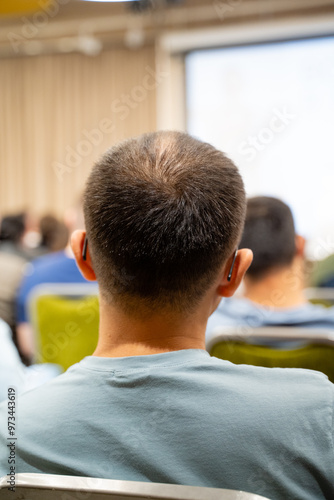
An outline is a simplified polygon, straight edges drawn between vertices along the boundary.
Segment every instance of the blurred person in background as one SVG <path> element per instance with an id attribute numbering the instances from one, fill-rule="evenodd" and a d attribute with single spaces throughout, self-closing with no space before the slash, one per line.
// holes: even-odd
<path id="1" fill-rule="evenodd" d="M 60 221 L 52 215 L 46 215 L 41 218 L 39 225 L 41 238 L 39 249 L 41 254 L 60 251 L 65 249 L 68 243 L 69 235 L 69 229 L 64 222 Z"/>
<path id="2" fill-rule="evenodd" d="M 38 248 L 41 240 L 41 237 L 38 218 L 30 212 L 22 212 L 17 214 L 12 214 L 4 216 L 1 222 L 0 235 L 0 252 L 18 256 L 28 261 L 29 261 L 41 254 Z"/>
<path id="3" fill-rule="evenodd" d="M 29 268 L 26 268 L 26 272 L 18 292 L 16 303 L 16 319 L 17 323 L 16 327 L 18 347 L 22 356 L 26 359 L 31 360 L 34 355 L 34 334 L 28 320 L 28 297 L 30 293 L 36 286 L 46 283 L 85 283 L 87 282 L 78 269 L 68 240 L 66 248 L 60 251 L 47 254 L 36 259 L 31 262 Z M 84 224 L 82 206 L 80 202 L 76 205 L 65 212 L 64 222 L 67 228 L 67 234 L 71 234 L 74 230 L 83 228 Z"/>
<path id="4" fill-rule="evenodd" d="M 207 341 L 213 336 L 215 328 L 220 327 L 248 326 L 252 328 L 266 326 L 284 326 L 329 329 L 334 329 L 334 308 L 328 308 L 308 302 L 305 293 L 305 257 L 304 253 L 305 241 L 302 236 L 296 235 L 293 218 L 290 208 L 281 200 L 271 197 L 260 196 L 248 199 L 244 231 L 240 245 L 253 251 L 253 261 L 245 276 L 243 297 L 225 299 L 209 319 L 206 332 Z"/>
<path id="5" fill-rule="evenodd" d="M 0 252 L 17 256 L 22 258 L 26 260 L 30 260 L 31 256 L 28 251 L 23 242 L 26 230 L 26 213 L 18 213 L 20 214 L 7 215 L 3 217 L 1 222 L 0 237 Z"/>
<path id="6" fill-rule="evenodd" d="M 317 261 L 314 265 L 314 269 L 310 281 L 310 286 L 325 288 L 334 288 L 334 254 L 331 254 L 324 259 Z"/>
<path id="7" fill-rule="evenodd" d="M 16 343 L 16 333 L 15 300 L 18 289 L 24 277 L 25 267 L 30 260 L 40 255 L 54 251 L 63 250 L 67 245 L 69 234 L 68 229 L 65 224 L 54 217 L 50 215 L 42 217 L 39 223 L 40 235 L 37 231 L 38 226 L 36 218 L 24 213 L 3 216 L 0 227 L 0 318 L 9 325 L 13 333 L 14 342 Z M 40 242 L 39 246 L 32 246 L 36 244 L 39 240 Z"/>
<path id="8" fill-rule="evenodd" d="M 47 253 L 63 250 L 67 246 L 69 234 L 68 229 L 65 223 L 54 216 L 50 214 L 45 215 L 40 218 L 28 211 L 25 215 L 25 231 L 21 241 L 21 245 L 28 259 L 32 260 Z"/>
<path id="9" fill-rule="evenodd" d="M 13 342 L 10 327 L 5 322 L 0 319 L 0 341 L 1 345 L 0 354 L 0 401 L 6 400 L 9 387 L 14 387 L 17 393 L 21 393 L 34 388 L 50 380 L 59 374 L 61 370 L 59 366 L 52 364 L 33 365 L 27 368 L 22 362 L 18 352 Z"/>
<path id="10" fill-rule="evenodd" d="M 23 213 L 4 216 L 1 222 L 0 229 L 0 318 L 8 324 L 15 334 L 15 295 L 24 275 L 24 267 L 29 260 L 29 256 L 24 247 L 22 242 L 25 232 L 25 217 Z"/>

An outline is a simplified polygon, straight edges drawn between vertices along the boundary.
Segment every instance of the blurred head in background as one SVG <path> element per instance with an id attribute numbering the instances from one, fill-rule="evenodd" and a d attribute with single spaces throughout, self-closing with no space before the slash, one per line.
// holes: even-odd
<path id="1" fill-rule="evenodd" d="M 18 213 L 20 214 L 10 215 L 4 216 L 1 222 L 0 235 L 0 239 L 1 243 L 5 242 L 10 243 L 18 246 L 21 242 L 25 232 L 25 213 Z"/>
<path id="2" fill-rule="evenodd" d="M 31 260 L 34 256 L 25 242 L 25 238 L 27 233 L 27 215 L 24 211 L 19 213 L 6 215 L 2 218 L 0 229 L 0 251 L 7 254 L 11 254 L 22 258 L 26 260 Z"/>
<path id="3" fill-rule="evenodd" d="M 41 218 L 39 226 L 40 226 L 41 243 L 39 244 L 47 251 L 59 251 L 64 249 L 68 243 L 69 234 L 69 230 L 65 223 L 60 221 L 55 217 L 51 215 L 46 215 Z"/>
<path id="4" fill-rule="evenodd" d="M 247 203 L 246 221 L 240 247 L 252 249 L 253 255 L 253 261 L 247 272 L 244 280 L 245 288 L 245 296 L 257 302 L 262 302 L 269 291 L 274 288 L 284 291 L 284 296 L 291 299 L 290 303 L 281 306 L 296 305 L 292 302 L 301 300 L 300 292 L 304 287 L 304 253 L 305 241 L 303 237 L 296 235 L 293 217 L 291 210 L 284 202 L 276 198 L 264 196 L 250 198 Z"/>

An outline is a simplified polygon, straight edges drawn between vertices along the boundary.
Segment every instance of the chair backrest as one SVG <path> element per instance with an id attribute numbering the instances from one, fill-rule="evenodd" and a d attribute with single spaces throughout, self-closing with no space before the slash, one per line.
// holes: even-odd
<path id="1" fill-rule="evenodd" d="M 84 357 L 92 354 L 97 344 L 99 319 L 98 289 L 96 284 L 44 284 L 34 288 L 28 299 L 29 320 L 35 333 L 35 363 L 49 362 L 59 364 L 65 370 L 70 366 L 79 361 Z"/>
<path id="2" fill-rule="evenodd" d="M 308 329 L 285 327 L 262 327 L 258 328 L 248 328 L 243 332 L 238 332 L 230 328 L 220 328 L 215 330 L 214 335 L 207 343 L 206 347 L 210 355 L 238 364 L 248 364 L 256 366 L 275 367 L 303 368 L 320 371 L 326 374 L 330 380 L 334 383 L 334 332 L 330 332 Z M 276 343 L 284 342 L 284 349 L 268 345 L 271 342 Z M 296 348 L 296 342 L 300 342 L 304 344 Z"/>
<path id="3" fill-rule="evenodd" d="M 7 475 L 0 479 L 0 495 L 2 500 L 71 500 L 87 498 L 91 500 L 141 500 L 145 499 L 156 500 L 270 500 L 255 494 L 239 491 L 216 488 L 199 487 L 157 483 L 145 482 L 124 481 L 83 477 L 50 475 L 46 474 L 20 473 L 15 475 L 15 484 L 14 491 L 9 489 L 11 485 Z"/>

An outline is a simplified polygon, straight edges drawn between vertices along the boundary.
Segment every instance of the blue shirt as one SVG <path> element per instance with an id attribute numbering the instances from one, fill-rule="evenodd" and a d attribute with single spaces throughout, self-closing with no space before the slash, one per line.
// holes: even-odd
<path id="1" fill-rule="evenodd" d="M 16 473 L 28 472 L 86 476 L 124 480 L 144 481 L 227 488 L 253 492 L 275 500 L 313 500 L 334 498 L 334 470 L 333 425 L 334 387 L 322 373 L 298 369 L 265 368 L 234 364 L 211 357 L 203 350 L 182 350 L 154 355 L 119 358 L 87 357 L 51 382 L 19 397 L 17 409 Z M 8 474 L 7 404 L 0 404 L 0 475 Z"/>
<path id="2" fill-rule="evenodd" d="M 83 277 L 76 264 L 74 258 L 69 257 L 62 251 L 42 256 L 28 264 L 27 265 L 27 273 L 21 285 L 17 299 L 17 323 L 27 322 L 27 299 L 30 292 L 37 285 L 45 283 L 87 283 L 87 280 Z"/>
<path id="3" fill-rule="evenodd" d="M 206 341 L 210 340 L 214 334 L 215 327 L 231 327 L 246 326 L 253 328 L 268 326 L 282 326 L 325 329 L 330 330 L 334 330 L 334 307 L 327 308 L 321 305 L 316 305 L 309 302 L 297 307 L 287 308 L 271 308 L 262 306 L 251 301 L 245 298 L 230 298 L 223 299 L 217 309 L 209 318 L 206 331 Z"/>

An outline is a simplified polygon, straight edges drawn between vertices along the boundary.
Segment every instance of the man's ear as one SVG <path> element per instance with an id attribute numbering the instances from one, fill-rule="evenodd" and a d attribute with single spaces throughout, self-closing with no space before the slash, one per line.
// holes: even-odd
<path id="1" fill-rule="evenodd" d="M 304 257 L 305 247 L 306 242 L 305 238 L 300 235 L 296 235 L 295 237 L 296 255 L 302 257 Z"/>
<path id="2" fill-rule="evenodd" d="M 87 245 L 86 254 L 86 260 L 84 260 L 82 256 L 86 232 L 82 230 L 77 230 L 72 233 L 71 238 L 71 247 L 75 257 L 76 262 L 82 274 L 87 280 L 92 281 L 96 281 L 96 276 L 92 266 L 92 263 L 89 251 L 89 245 Z"/>
<path id="3" fill-rule="evenodd" d="M 227 278 L 229 274 L 233 260 L 234 254 L 228 260 L 224 270 L 223 276 L 218 286 L 217 291 L 218 295 L 222 297 L 231 297 L 235 292 L 239 286 L 243 278 L 253 259 L 253 252 L 249 249 L 239 249 L 236 256 L 230 281 L 229 282 Z"/>

